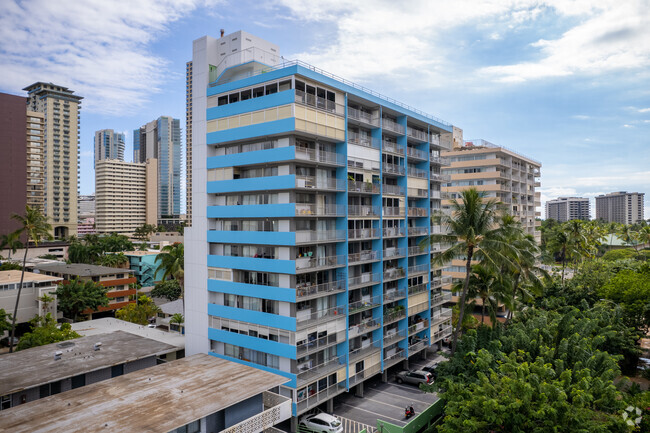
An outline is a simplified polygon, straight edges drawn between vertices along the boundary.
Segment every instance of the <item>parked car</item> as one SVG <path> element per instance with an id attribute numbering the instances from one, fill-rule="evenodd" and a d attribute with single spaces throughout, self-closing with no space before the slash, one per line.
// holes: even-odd
<path id="1" fill-rule="evenodd" d="M 324 413 L 307 415 L 300 419 L 299 425 L 317 433 L 343 433 L 343 428 L 341 422 L 337 417 Z"/>
<path id="2" fill-rule="evenodd" d="M 11 339 L 11 336 L 5 336 L 4 338 L 0 339 L 0 345 L 4 346 L 9 347 Z M 13 338 L 13 343 L 14 347 L 19 343 L 19 339 L 16 337 Z"/>
<path id="3" fill-rule="evenodd" d="M 397 383 L 407 383 L 417 385 L 421 384 L 419 383 L 429 384 L 433 383 L 433 376 L 429 373 L 425 371 L 419 370 L 413 371 L 404 371 L 397 373 L 396 378 Z"/>
<path id="4" fill-rule="evenodd" d="M 421 370 L 431 374 L 433 379 L 435 380 L 437 378 L 437 374 L 436 370 L 438 365 L 439 364 L 436 363 L 432 364 L 422 367 Z"/>

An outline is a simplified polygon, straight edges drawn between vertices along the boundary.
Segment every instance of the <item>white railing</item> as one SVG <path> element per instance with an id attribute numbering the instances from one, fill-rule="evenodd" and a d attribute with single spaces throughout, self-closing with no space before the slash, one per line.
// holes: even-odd
<path id="1" fill-rule="evenodd" d="M 365 251 L 360 251 L 362 252 L 348 254 L 348 264 L 354 264 L 352 263 L 371 261 L 375 260 L 379 260 L 380 258 L 378 251 L 370 250 Z"/>
<path id="2" fill-rule="evenodd" d="M 404 153 L 404 147 L 394 142 L 389 141 L 385 140 L 382 140 L 382 151 L 384 152 L 388 152 L 403 155 Z"/>
<path id="3" fill-rule="evenodd" d="M 408 227 L 408 235 L 411 236 L 418 236 L 427 235 L 428 233 L 428 227 Z"/>
<path id="4" fill-rule="evenodd" d="M 385 173 L 401 175 L 404 175 L 405 171 L 405 170 L 404 166 L 384 162 L 382 165 L 382 171 Z"/>
<path id="5" fill-rule="evenodd" d="M 408 287 L 408 294 L 411 295 L 415 295 L 424 292 L 428 290 L 427 284 L 425 282 L 424 284 L 420 284 Z"/>
<path id="6" fill-rule="evenodd" d="M 296 318 L 297 326 L 301 328 L 325 321 L 340 318 L 345 318 L 345 306 L 337 306 L 328 309 L 320 310 L 315 310 L 312 308 L 296 311 Z"/>
<path id="7" fill-rule="evenodd" d="M 329 178 L 325 178 L 313 176 L 296 176 L 296 188 L 303 188 L 318 189 L 338 191 L 345 191 L 345 179 Z"/>
<path id="8" fill-rule="evenodd" d="M 431 297 L 431 305 L 443 304 L 449 302 L 451 302 L 452 298 L 452 296 L 451 292 L 444 292 L 438 294 Z"/>
<path id="9" fill-rule="evenodd" d="M 295 91 L 295 102 L 317 108 L 340 116 L 345 116 L 345 108 L 343 104 L 338 104 L 334 101 L 331 101 L 321 97 L 316 96 L 315 94 L 309 94 L 297 89 Z"/>
<path id="10" fill-rule="evenodd" d="M 323 349 L 329 346 L 339 343 L 338 338 L 337 340 L 338 334 L 337 333 L 333 333 L 325 336 L 301 343 L 297 344 L 296 347 L 298 356 L 301 357 L 306 353 L 318 351 Z"/>
<path id="11" fill-rule="evenodd" d="M 408 216 L 411 217 L 424 217 L 428 216 L 428 212 L 427 208 L 415 207 L 409 207 L 408 210 Z"/>
<path id="12" fill-rule="evenodd" d="M 433 156 L 435 155 L 431 154 L 430 161 L 432 163 L 436 163 L 441 165 L 448 166 L 451 164 L 449 158 L 443 157 Z"/>
<path id="13" fill-rule="evenodd" d="M 447 326 L 442 329 L 436 330 L 438 331 L 433 331 L 433 326 L 432 328 L 431 335 L 431 339 L 432 343 L 452 335 L 452 326 Z"/>
<path id="14" fill-rule="evenodd" d="M 295 233 L 296 243 L 298 244 L 314 242 L 331 241 L 338 241 L 345 240 L 345 230 L 306 230 L 302 231 L 296 231 Z"/>
<path id="15" fill-rule="evenodd" d="M 409 326 L 408 329 L 408 335 L 422 331 L 429 327 L 429 321 L 427 320 L 423 320 L 419 322 Z"/>
<path id="16" fill-rule="evenodd" d="M 399 237 L 404 236 L 405 232 L 405 231 L 404 227 L 390 227 L 388 228 L 384 228 L 383 231 L 383 237 Z"/>
<path id="17" fill-rule="evenodd" d="M 407 192 L 408 192 L 409 197 L 412 197 L 425 198 L 429 197 L 429 191 L 425 189 L 417 188 L 408 188 Z M 437 198 L 432 195 L 431 198 Z M 435 191 L 431 191 L 432 193 Z"/>
<path id="18" fill-rule="evenodd" d="M 340 291 L 345 290 L 345 280 L 340 280 L 336 281 L 319 284 L 296 284 L 296 298 L 303 298 L 311 296 L 315 296 L 326 293 L 331 293 Z"/>
<path id="19" fill-rule="evenodd" d="M 383 117 L 382 120 L 382 128 L 402 135 L 405 133 L 405 129 L 403 125 L 399 124 L 393 120 L 385 117 Z"/>
<path id="20" fill-rule="evenodd" d="M 384 303 L 394 302 L 396 300 L 402 299 L 406 297 L 406 291 L 405 289 L 401 289 L 397 290 L 393 289 L 386 291 L 383 295 Z"/>
<path id="21" fill-rule="evenodd" d="M 430 174 L 430 180 L 435 181 L 443 182 L 447 182 L 451 181 L 451 176 L 432 172 Z"/>
<path id="22" fill-rule="evenodd" d="M 404 257 L 406 254 L 406 250 L 405 248 L 401 248 L 391 247 L 392 248 L 387 248 L 383 250 L 383 259 L 386 260 L 393 258 L 400 257 Z"/>
<path id="23" fill-rule="evenodd" d="M 326 205 L 308 204 L 296 203 L 295 206 L 296 212 L 296 216 L 312 216 L 310 215 L 319 216 L 345 216 L 345 205 Z"/>
<path id="24" fill-rule="evenodd" d="M 335 256 L 313 257 L 303 257 L 295 259 L 296 267 L 296 271 L 300 270 L 321 268 L 337 266 L 341 266 L 345 265 L 345 255 L 333 255 Z"/>
<path id="25" fill-rule="evenodd" d="M 389 331 L 384 334 L 384 346 L 388 346 L 406 337 L 406 330 L 404 329 L 396 331 L 396 333 L 394 329 L 390 331 Z"/>
<path id="26" fill-rule="evenodd" d="M 404 216 L 405 214 L 405 209 L 402 207 L 383 207 L 383 216 Z"/>
<path id="27" fill-rule="evenodd" d="M 379 273 L 365 273 L 358 276 L 349 278 L 349 286 L 368 285 L 377 283 L 380 281 L 380 277 Z"/>
<path id="28" fill-rule="evenodd" d="M 379 149 L 380 145 L 380 140 L 369 136 L 367 137 L 361 137 L 354 134 L 350 134 L 348 138 L 348 143 L 365 147 L 370 147 L 374 148 Z"/>
<path id="29" fill-rule="evenodd" d="M 345 365 L 346 359 L 346 355 L 341 355 L 341 356 L 331 359 L 320 364 L 316 366 L 309 366 L 301 367 L 297 375 L 298 381 L 303 383 L 337 370 Z"/>
<path id="30" fill-rule="evenodd" d="M 426 160 L 428 159 L 427 154 L 427 152 L 417 149 L 411 147 L 407 147 L 407 156 L 410 158 L 418 159 L 422 160 Z"/>
<path id="31" fill-rule="evenodd" d="M 382 193 L 386 195 L 393 195 L 404 196 L 404 187 L 397 185 L 393 185 L 383 184 L 382 187 Z"/>
<path id="32" fill-rule="evenodd" d="M 412 138 L 422 141 L 427 142 L 428 140 L 428 135 L 427 131 L 425 131 L 412 127 L 409 126 L 407 129 L 407 135 Z"/>
<path id="33" fill-rule="evenodd" d="M 408 269 L 409 276 L 420 273 L 427 272 L 429 271 L 429 264 L 427 263 L 425 264 L 410 266 Z"/>
<path id="34" fill-rule="evenodd" d="M 409 167 L 408 170 L 408 176 L 413 177 L 424 179 L 426 179 L 428 176 L 427 170 L 420 169 L 413 167 Z"/>
<path id="35" fill-rule="evenodd" d="M 372 331 L 376 329 L 380 326 L 380 323 L 377 319 L 369 318 L 357 325 L 352 326 L 348 328 L 348 338 L 353 338 L 362 334 Z"/>
<path id="36" fill-rule="evenodd" d="M 353 216 L 372 216 L 379 217 L 379 207 L 370 205 L 348 205 L 348 215 Z"/>
<path id="37" fill-rule="evenodd" d="M 367 239 L 379 237 L 378 229 L 372 228 L 368 228 L 364 229 L 348 229 L 348 237 L 350 240 L 355 239 Z"/>
<path id="38" fill-rule="evenodd" d="M 376 183 L 357 181 L 348 180 L 348 192 L 357 192 L 375 194 L 379 194 L 380 190 L 380 185 Z"/>
<path id="39" fill-rule="evenodd" d="M 342 154 L 314 149 L 307 149 L 296 146 L 295 151 L 295 155 L 296 159 L 305 160 L 314 162 L 327 163 L 341 166 L 345 165 L 345 155 Z"/>
<path id="40" fill-rule="evenodd" d="M 348 106 L 348 117 L 368 124 L 374 126 L 379 126 L 379 117 L 374 116 L 370 113 L 359 110 Z"/>

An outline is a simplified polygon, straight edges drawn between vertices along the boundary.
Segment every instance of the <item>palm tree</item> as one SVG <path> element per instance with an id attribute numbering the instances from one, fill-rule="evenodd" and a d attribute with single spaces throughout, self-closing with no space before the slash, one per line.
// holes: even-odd
<path id="1" fill-rule="evenodd" d="M 184 323 L 184 317 L 183 315 L 179 313 L 175 313 L 170 319 L 169 324 L 170 322 L 170 325 L 175 323 L 179 325 L 179 332 L 181 332 L 180 327 L 180 325 Z"/>
<path id="2" fill-rule="evenodd" d="M 8 259 L 11 260 L 11 254 L 13 253 L 15 254 L 18 249 L 24 246 L 20 239 L 20 231 L 16 231 L 0 236 L 0 250 L 7 248 L 9 251 Z"/>
<path id="3" fill-rule="evenodd" d="M 434 222 L 440 222 L 443 226 L 443 234 L 432 234 L 422 242 L 423 246 L 440 243 L 450 244 L 449 248 L 433 256 L 432 265 L 443 265 L 460 256 L 466 260 L 466 273 L 459 304 L 459 317 L 456 327 L 453 332 L 452 354 L 456 351 L 458 337 L 462 326 L 465 311 L 473 259 L 480 260 L 484 266 L 492 267 L 498 269 L 505 263 L 509 263 L 506 252 L 510 252 L 511 248 L 504 240 L 504 232 L 497 223 L 498 219 L 502 211 L 495 199 L 485 200 L 483 193 L 478 191 L 473 187 L 462 192 L 460 199 L 453 199 L 451 203 L 451 214 L 437 213 L 433 216 Z"/>
<path id="4" fill-rule="evenodd" d="M 472 265 L 472 272 L 469 285 L 468 294 L 472 298 L 477 299 L 481 299 L 482 303 L 481 310 L 481 323 L 484 324 L 486 308 L 490 308 L 488 312 L 493 327 L 496 322 L 496 314 L 499 304 L 505 301 L 505 297 L 503 279 L 501 278 L 504 274 L 497 272 L 493 269 L 479 264 Z"/>
<path id="5" fill-rule="evenodd" d="M 10 344 L 10 352 L 13 352 L 13 343 L 15 336 L 15 327 L 18 307 L 23 285 L 27 255 L 28 253 L 30 239 L 36 247 L 42 239 L 52 239 L 52 227 L 47 221 L 47 217 L 42 214 L 38 208 L 31 208 L 28 204 L 25 211 L 25 215 L 12 214 L 12 218 L 19 222 L 21 227 L 17 232 L 21 234 L 25 234 L 27 238 L 25 245 L 25 249 L 23 261 L 23 268 L 21 272 L 21 278 L 15 304 L 14 311 L 12 318 L 12 322 Z"/>
<path id="6" fill-rule="evenodd" d="M 549 240 L 550 248 L 554 253 L 559 253 L 562 266 L 561 283 L 563 287 L 564 285 L 565 271 L 567 259 L 573 253 L 573 247 L 569 235 L 563 226 L 558 227 Z"/>
<path id="7" fill-rule="evenodd" d="M 638 242 L 636 241 L 637 233 L 634 229 L 633 225 L 624 224 L 619 227 L 618 233 L 621 238 L 627 245 L 632 245 L 638 255 Z"/>
<path id="8" fill-rule="evenodd" d="M 636 238 L 637 243 L 642 246 L 645 245 L 650 245 L 650 226 L 646 225 L 646 226 L 641 227 L 637 233 Z"/>
<path id="9" fill-rule="evenodd" d="M 180 243 L 173 243 L 175 244 L 165 246 L 161 249 L 161 253 L 157 255 L 155 262 L 160 262 L 160 263 L 156 270 L 156 275 L 160 270 L 164 271 L 162 279 L 164 280 L 169 278 L 178 280 L 182 290 L 184 279 L 184 244 Z"/>
<path id="10" fill-rule="evenodd" d="M 117 253 L 111 254 L 112 253 L 102 255 L 97 258 L 96 263 L 103 266 L 119 268 L 123 267 L 123 266 L 129 262 L 128 258 L 124 254 L 120 252 L 121 253 Z"/>

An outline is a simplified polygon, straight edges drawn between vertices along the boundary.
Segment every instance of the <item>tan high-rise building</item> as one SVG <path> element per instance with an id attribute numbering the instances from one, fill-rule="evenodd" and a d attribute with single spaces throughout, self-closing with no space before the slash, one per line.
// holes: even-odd
<path id="1" fill-rule="evenodd" d="M 104 160 L 96 161 L 95 175 L 96 179 L 96 190 L 95 221 L 97 233 L 108 233 L 112 232 L 128 234 L 133 232 L 139 227 L 146 223 L 156 225 L 157 221 L 157 162 L 154 158 L 144 163 L 133 163 L 116 160 Z"/>
<path id="2" fill-rule="evenodd" d="M 44 193 L 45 189 L 44 176 L 44 148 L 45 144 L 44 139 L 45 123 L 44 114 L 32 111 L 27 111 L 27 142 L 26 146 L 27 156 L 27 205 L 33 208 L 44 209 Z"/>
<path id="3" fill-rule="evenodd" d="M 644 219 L 644 193 L 632 192 L 634 193 L 628 193 L 624 191 L 597 196 L 596 199 L 596 219 L 611 222 L 616 222 L 622 224 L 633 224 Z"/>
<path id="4" fill-rule="evenodd" d="M 78 171 L 79 165 L 78 153 L 79 139 L 79 117 L 81 96 L 75 95 L 68 88 L 50 83 L 38 82 L 23 89 L 28 92 L 27 105 L 27 110 L 44 114 L 44 145 L 43 149 L 44 167 L 44 198 L 43 202 L 44 212 L 52 225 L 55 237 L 61 238 L 77 234 L 77 222 Z"/>
<path id="5" fill-rule="evenodd" d="M 191 61 L 186 63 L 186 225 L 191 227 L 192 217 L 192 69 L 193 65 Z"/>

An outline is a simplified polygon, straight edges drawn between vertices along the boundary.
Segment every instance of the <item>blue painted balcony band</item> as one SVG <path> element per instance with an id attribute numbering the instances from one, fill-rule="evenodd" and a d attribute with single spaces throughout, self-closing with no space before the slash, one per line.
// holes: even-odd
<path id="1" fill-rule="evenodd" d="M 223 355 L 210 351 L 208 354 L 215 357 L 227 360 L 259 369 L 265 371 L 280 375 L 287 378 L 289 380 L 284 385 L 284 386 L 296 388 L 297 379 L 296 381 L 297 375 L 269 367 L 264 366 L 243 360 Z M 295 406 L 295 403 L 292 404 Z"/>
<path id="2" fill-rule="evenodd" d="M 295 159 L 295 147 L 290 146 L 272 149 L 268 149 L 227 155 L 215 156 L 207 158 L 207 169 L 218 168 L 227 168 L 235 166 L 240 166 L 283 161 L 290 161 Z"/>
<path id="3" fill-rule="evenodd" d="M 296 319 L 294 318 L 244 309 L 208 303 L 208 314 L 213 316 L 257 324 L 290 331 L 296 331 Z"/>
<path id="4" fill-rule="evenodd" d="M 248 270 L 262 272 L 270 272 L 290 274 L 296 274 L 296 262 L 293 260 L 283 260 L 262 258 L 246 257 L 229 256 L 209 255 L 207 261 L 208 266 L 215 267 Z"/>
<path id="5" fill-rule="evenodd" d="M 296 215 L 296 203 L 282 203 L 280 204 L 252 205 L 228 206 L 208 206 L 207 213 L 207 218 L 258 218 L 261 216 L 272 218 L 285 217 L 292 217 Z"/>
<path id="6" fill-rule="evenodd" d="M 274 355 L 292 359 L 296 359 L 297 350 L 295 345 L 286 344 L 232 332 L 212 328 L 208 328 L 208 337 L 212 340 L 218 341 L 238 346 L 252 349 Z"/>
<path id="7" fill-rule="evenodd" d="M 217 145 L 228 142 L 238 140 L 251 139 L 263 136 L 286 134 L 295 130 L 295 118 L 292 117 L 284 119 L 256 124 L 207 133 L 206 142 L 207 145 Z"/>
<path id="8" fill-rule="evenodd" d="M 296 243 L 296 236 L 295 232 L 287 232 L 233 231 L 215 231 L 211 230 L 207 232 L 207 242 L 224 243 L 257 244 L 260 245 L 271 245 L 294 246 Z"/>
<path id="9" fill-rule="evenodd" d="M 259 178 L 252 178 L 211 181 L 207 182 L 207 193 L 220 193 L 243 192 L 251 191 L 274 190 L 294 189 L 296 184 L 296 175 L 284 175 L 282 176 L 270 176 Z"/>
<path id="10" fill-rule="evenodd" d="M 296 290 L 294 289 L 245 283 L 208 279 L 208 290 L 211 291 L 260 298 L 295 303 L 296 301 Z"/>

